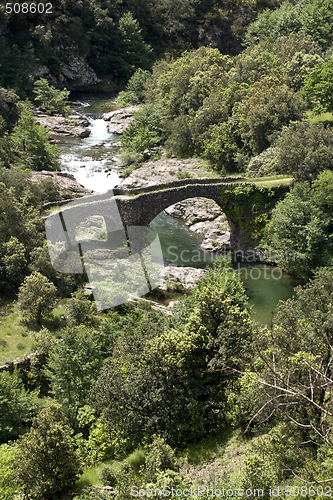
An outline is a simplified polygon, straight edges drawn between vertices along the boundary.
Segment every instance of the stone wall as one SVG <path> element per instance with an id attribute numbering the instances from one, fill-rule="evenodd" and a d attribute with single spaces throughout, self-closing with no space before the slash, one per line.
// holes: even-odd
<path id="1" fill-rule="evenodd" d="M 0 372 L 8 371 L 13 374 L 15 367 L 19 370 L 23 370 L 30 371 L 31 365 L 31 359 L 33 355 L 33 353 L 26 355 L 21 358 L 18 358 L 12 361 L 6 361 L 4 365 L 0 366 Z"/>

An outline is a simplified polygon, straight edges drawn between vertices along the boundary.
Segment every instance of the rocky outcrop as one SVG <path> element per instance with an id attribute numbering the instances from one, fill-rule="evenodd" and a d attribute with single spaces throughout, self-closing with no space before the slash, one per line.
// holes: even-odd
<path id="1" fill-rule="evenodd" d="M 74 90 L 78 88 L 99 84 L 101 81 L 97 76 L 93 69 L 87 63 L 84 58 L 77 56 L 71 60 L 60 65 L 61 73 L 57 76 L 52 74 L 47 66 L 43 65 L 39 66 L 34 72 L 34 76 L 38 78 L 46 78 L 49 82 L 49 83 L 57 88 L 62 88 L 66 87 L 70 90 Z"/>
<path id="2" fill-rule="evenodd" d="M 57 186 L 61 200 L 64 203 L 74 199 L 93 194 L 93 191 L 87 189 L 80 184 L 76 181 L 73 175 L 66 172 L 60 172 L 41 171 L 37 172 L 32 172 L 32 182 L 39 182 L 46 179 L 51 180 Z M 47 206 L 57 205 L 62 204 L 58 201 L 47 203 Z"/>
<path id="3" fill-rule="evenodd" d="M 188 267 L 166 266 L 164 268 L 164 279 L 162 283 L 159 288 L 163 290 L 174 290 L 178 291 L 183 290 L 189 291 L 194 288 L 198 280 L 206 274 L 207 270 L 203 269 Z"/>
<path id="4" fill-rule="evenodd" d="M 139 110 L 141 106 L 137 105 L 138 106 L 131 106 L 118 110 L 112 111 L 103 115 L 103 119 L 106 121 L 109 121 L 108 127 L 108 131 L 115 134 L 121 135 L 124 131 L 134 119 L 133 113 Z"/>
<path id="5" fill-rule="evenodd" d="M 75 114 L 72 114 L 67 117 L 60 115 L 51 116 L 34 109 L 33 114 L 38 125 L 41 125 L 49 131 L 51 140 L 55 140 L 64 137 L 77 137 L 82 138 L 90 136 L 90 129 L 88 129 L 89 121 L 85 118 Z"/>
<path id="6" fill-rule="evenodd" d="M 95 85 L 101 82 L 94 71 L 82 57 L 78 56 L 73 59 L 66 64 L 62 63 L 61 65 L 62 72 L 59 77 L 60 83 L 67 85 L 70 89 L 72 88 L 83 87 L 87 85 Z"/>
<path id="7" fill-rule="evenodd" d="M 200 160 L 195 158 L 186 159 L 166 158 L 165 157 L 154 161 L 150 161 L 144 164 L 138 169 L 134 170 L 131 174 L 121 182 L 121 187 L 132 188 L 152 186 L 158 184 L 163 184 L 168 183 L 182 179 L 193 179 L 205 177 L 212 174 L 202 167 Z"/>

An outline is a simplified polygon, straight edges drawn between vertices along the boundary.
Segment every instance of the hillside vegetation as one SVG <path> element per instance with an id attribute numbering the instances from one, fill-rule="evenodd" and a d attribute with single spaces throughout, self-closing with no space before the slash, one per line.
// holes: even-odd
<path id="1" fill-rule="evenodd" d="M 50 17 L 5 13 L 5 5 L 0 5 L 0 316 L 1 360 L 32 350 L 31 370 L 0 371 L 0 500 L 126 500 L 156 496 L 188 498 L 192 487 L 200 500 L 214 496 L 271 498 L 275 496 L 319 499 L 332 494 L 333 466 L 332 407 L 333 281 L 333 133 L 331 129 L 333 72 L 333 3 L 329 0 L 270 1 L 154 0 L 150 2 L 102 0 L 55 0 Z M 264 182 L 265 206 L 272 206 L 269 179 L 293 183 L 271 210 L 260 211 L 258 201 L 249 195 L 257 189 L 235 183 L 235 214 L 254 213 L 260 253 L 301 281 L 292 298 L 278 304 L 268 328 L 254 322 L 244 287 L 225 258 L 198 282 L 191 294 L 183 294 L 169 316 L 152 308 L 148 302 L 128 303 L 100 312 L 83 287 L 88 276 L 60 273 L 52 267 L 44 235 L 44 203 L 59 202 L 61 197 L 53 182 L 32 183 L 31 171 L 59 169 L 59 153 L 45 129 L 35 123 L 31 108 L 38 106 L 47 114 L 68 114 L 66 65 L 75 61 L 101 81 L 83 84 L 90 89 L 123 89 L 118 96 L 118 105 L 143 104 L 122 137 L 121 159 L 128 173 L 153 157 L 201 157 L 216 176 L 233 173 Z"/>

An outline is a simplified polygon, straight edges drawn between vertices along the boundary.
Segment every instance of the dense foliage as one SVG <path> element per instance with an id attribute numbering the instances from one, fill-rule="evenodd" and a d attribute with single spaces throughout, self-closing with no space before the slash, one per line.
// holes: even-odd
<path id="1" fill-rule="evenodd" d="M 146 490 L 190 487 L 197 483 L 188 460 L 191 450 L 198 450 L 222 435 L 246 431 L 251 440 L 237 474 L 229 473 L 226 460 L 220 487 L 262 488 L 265 500 L 271 498 L 270 486 L 322 485 L 332 481 L 333 467 L 332 409 L 333 193 L 332 72 L 333 42 L 333 9 L 331 0 L 216 0 L 154 0 L 150 2 L 101 0 L 54 0 L 52 15 L 41 14 L 37 25 L 32 15 L 9 14 L 0 6 L 0 283 L 2 300 L 16 301 L 13 316 L 19 315 L 21 336 L 34 330 L 34 354 L 23 369 L 0 372 L 0 500 L 54 499 L 74 486 L 84 467 L 98 466 L 100 483 L 116 489 L 115 500 L 127 500 L 133 483 Z M 64 75 L 77 66 L 100 79 L 99 89 L 126 88 L 118 96 L 118 105 L 142 104 L 122 138 L 121 162 L 134 168 L 155 155 L 203 158 L 217 175 L 237 172 L 253 178 L 279 174 L 294 180 L 291 186 L 269 184 L 235 185 L 221 191 L 220 206 L 246 237 L 260 244 L 255 252 L 301 280 L 292 299 L 279 303 L 269 328 L 254 323 L 244 287 L 226 259 L 200 279 L 191 294 L 185 292 L 168 316 L 147 302 L 129 303 L 100 313 L 84 285 L 88 277 L 59 273 L 52 267 L 44 235 L 45 203 L 62 201 L 52 181 L 34 182 L 33 171 L 58 169 L 59 153 L 33 115 L 33 105 L 50 114 L 67 114 L 69 93 Z M 82 488 L 70 494 L 77 500 L 104 500 L 111 497 L 103 490 Z M 214 473 L 207 483 L 216 486 Z M 224 453 L 225 442 L 214 458 Z"/>

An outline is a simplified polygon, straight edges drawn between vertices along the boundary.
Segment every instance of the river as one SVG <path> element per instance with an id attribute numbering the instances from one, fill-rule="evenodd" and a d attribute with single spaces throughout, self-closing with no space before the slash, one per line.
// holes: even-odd
<path id="1" fill-rule="evenodd" d="M 101 193 L 110 190 L 120 182 L 119 171 L 114 157 L 118 148 L 119 136 L 107 132 L 107 123 L 101 118 L 104 113 L 116 108 L 112 101 L 115 96 L 93 94 L 81 94 L 72 98 L 77 102 L 73 106 L 73 110 L 88 117 L 91 123 L 90 127 L 91 133 L 89 137 L 84 139 L 68 139 L 58 146 L 61 152 L 61 161 L 65 170 L 73 174 L 78 181 L 87 188 Z M 278 302 L 290 298 L 297 283 L 293 278 L 276 268 L 256 263 L 250 264 L 233 262 L 232 266 L 243 282 L 252 308 L 253 317 L 261 324 L 270 324 L 271 318 Z M 159 234 L 164 257 L 180 266 L 203 267 L 214 265 L 214 255 L 200 250 L 202 237 L 193 232 L 188 230 L 184 223 L 163 212 L 152 221 L 151 225 Z"/>

